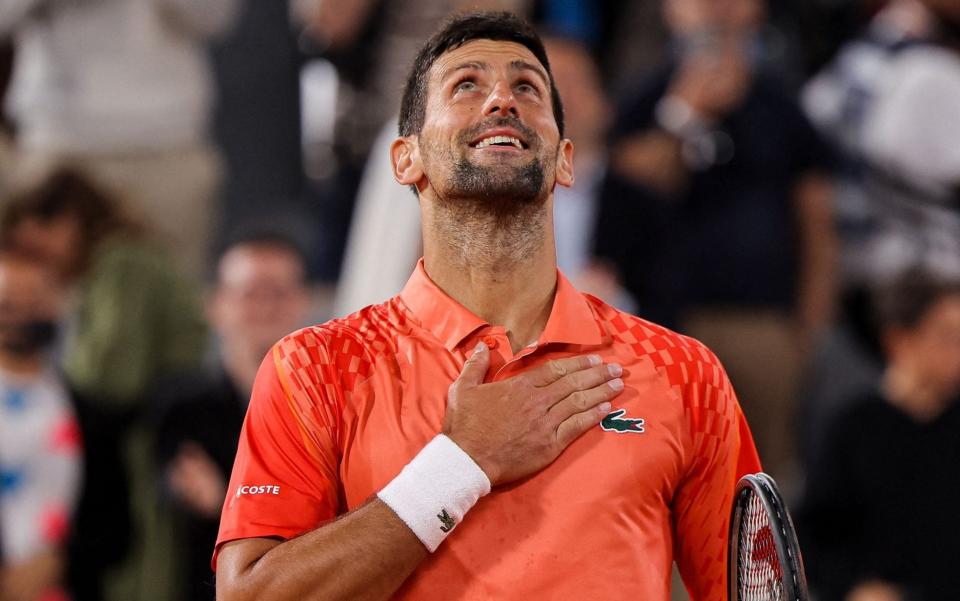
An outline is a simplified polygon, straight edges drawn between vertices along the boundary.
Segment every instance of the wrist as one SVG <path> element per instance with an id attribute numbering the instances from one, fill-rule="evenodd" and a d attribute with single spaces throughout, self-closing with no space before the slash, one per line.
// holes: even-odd
<path id="1" fill-rule="evenodd" d="M 465 515 L 481 497 L 489 493 L 491 483 L 485 471 L 462 449 L 452 439 L 441 433 L 430 441 L 399 474 L 378 493 L 378 497 L 411 529 L 429 551 L 433 552 L 453 529 L 461 522 Z"/>
<path id="2" fill-rule="evenodd" d="M 459 447 L 483 472 L 492 486 L 498 480 L 500 473 L 499 469 L 481 452 L 473 447 L 469 441 L 464 441 L 459 437 L 444 432 L 443 434 Z"/>

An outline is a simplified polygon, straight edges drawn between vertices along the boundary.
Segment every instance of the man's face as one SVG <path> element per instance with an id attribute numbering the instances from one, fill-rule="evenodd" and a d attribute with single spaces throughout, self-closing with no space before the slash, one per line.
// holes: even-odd
<path id="1" fill-rule="evenodd" d="M 67 277 L 76 266 L 81 244 L 81 233 L 77 219 L 70 215 L 65 215 L 46 220 L 27 218 L 17 225 L 11 234 L 14 247 L 44 263 L 58 274 Z"/>
<path id="2" fill-rule="evenodd" d="M 890 352 L 890 360 L 905 366 L 921 380 L 941 391 L 947 398 L 960 394 L 960 294 L 951 294 L 936 302 L 918 324 L 895 335 Z"/>
<path id="3" fill-rule="evenodd" d="M 309 305 L 309 295 L 301 262 L 297 256 L 285 248 L 263 244 L 241 244 L 229 250 L 219 262 L 218 283 L 210 302 L 209 310 L 210 318 L 225 347 L 242 347 L 241 352 L 262 355 L 280 338 L 303 324 Z"/>
<path id="4" fill-rule="evenodd" d="M 44 350 L 44 345 L 52 341 L 44 337 L 43 341 L 36 337 L 39 331 L 36 326 L 40 324 L 51 324 L 57 321 L 61 313 L 63 300 L 61 290 L 54 280 L 54 275 L 41 264 L 18 259 L 0 257 L 0 352 L 16 352 L 20 355 L 34 355 Z M 43 328 L 52 334 L 52 328 Z"/>
<path id="5" fill-rule="evenodd" d="M 440 201 L 457 202 L 472 201 L 495 213 L 509 214 L 519 205 L 541 203 L 556 184 L 569 185 L 572 181 L 572 172 L 563 161 L 569 162 L 573 152 L 568 141 L 561 142 L 551 103 L 550 83 L 545 69 L 528 49 L 517 43 L 476 39 L 443 55 L 433 65 L 428 75 L 427 98 L 424 126 L 416 141 L 422 173 L 416 184 L 421 193 L 429 187 Z"/>

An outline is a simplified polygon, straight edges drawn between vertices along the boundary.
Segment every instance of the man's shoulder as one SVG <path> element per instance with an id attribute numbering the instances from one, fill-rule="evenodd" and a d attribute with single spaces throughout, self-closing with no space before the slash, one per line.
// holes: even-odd
<path id="1" fill-rule="evenodd" d="M 620 310 L 589 294 L 585 294 L 606 334 L 620 353 L 629 353 L 638 358 L 648 358 L 656 368 L 665 370 L 672 384 L 685 384 L 701 380 L 707 375 L 713 376 L 712 371 L 722 369 L 716 355 L 704 344 L 698 340 L 646 319 Z"/>
<path id="2" fill-rule="evenodd" d="M 395 297 L 381 304 L 368 306 L 349 315 L 332 319 L 326 322 L 305 327 L 288 334 L 275 344 L 274 351 L 275 357 L 286 371 L 316 368 L 332 368 L 337 374 L 348 374 L 354 377 L 365 377 L 371 375 L 373 365 L 378 357 L 395 351 L 397 337 L 406 333 L 409 328 L 402 308 Z"/>
<path id="3" fill-rule="evenodd" d="M 353 338 L 359 340 L 370 339 L 405 326 L 406 316 L 397 296 L 380 303 L 366 306 L 352 313 L 332 318 L 324 322 L 311 325 L 295 330 L 281 340 L 302 345 L 328 344 L 332 341 L 343 338 Z"/>

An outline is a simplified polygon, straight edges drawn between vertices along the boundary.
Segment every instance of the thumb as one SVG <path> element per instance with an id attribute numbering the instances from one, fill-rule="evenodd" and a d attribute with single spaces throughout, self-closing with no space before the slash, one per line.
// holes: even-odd
<path id="1" fill-rule="evenodd" d="M 489 350 L 486 344 L 480 342 L 475 348 L 474 352 L 466 361 L 457 382 L 459 386 L 473 387 L 482 384 L 488 369 L 490 360 L 489 355 Z"/>

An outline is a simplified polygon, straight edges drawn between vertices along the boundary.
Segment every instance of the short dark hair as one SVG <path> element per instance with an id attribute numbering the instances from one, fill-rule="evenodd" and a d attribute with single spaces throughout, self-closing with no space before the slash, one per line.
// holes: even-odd
<path id="1" fill-rule="evenodd" d="M 293 236 L 289 235 L 277 228 L 269 227 L 251 227 L 239 227 L 219 245 L 216 250 L 214 264 L 210 266 L 209 275 L 209 284 L 214 285 L 218 284 L 220 263 L 227 254 L 238 247 L 249 247 L 270 248 L 280 250 L 288 254 L 298 262 L 302 270 L 302 283 L 309 283 L 310 269 L 309 257 L 304 245 Z"/>
<path id="2" fill-rule="evenodd" d="M 886 285 L 877 288 L 874 292 L 874 307 L 878 326 L 882 330 L 889 328 L 904 328 L 909 329 L 917 326 L 940 300 L 952 295 L 960 295 L 960 279 L 942 277 L 920 270 L 910 270 Z"/>
<path id="3" fill-rule="evenodd" d="M 432 66 L 440 56 L 469 42 L 481 39 L 514 42 L 526 47 L 538 59 L 548 73 L 552 108 L 560 136 L 564 135 L 564 120 L 562 104 L 542 41 L 532 26 L 522 19 L 508 12 L 481 12 L 458 15 L 448 20 L 425 44 L 418 53 L 408 77 L 402 97 L 399 121 L 399 133 L 403 136 L 420 134 L 425 120 L 428 74 Z"/>
<path id="4" fill-rule="evenodd" d="M 117 198 L 98 184 L 82 169 L 69 165 L 63 165 L 55 168 L 45 177 L 33 185 L 16 192 L 8 199 L 0 216 L 0 246 L 12 248 L 15 231 L 23 222 L 34 219 L 46 224 L 62 217 L 75 218 L 80 231 L 81 242 L 73 269 L 75 273 L 80 273 L 87 267 L 97 244 L 106 237 L 121 232 L 136 236 L 143 234 L 143 228 L 126 214 Z"/>

